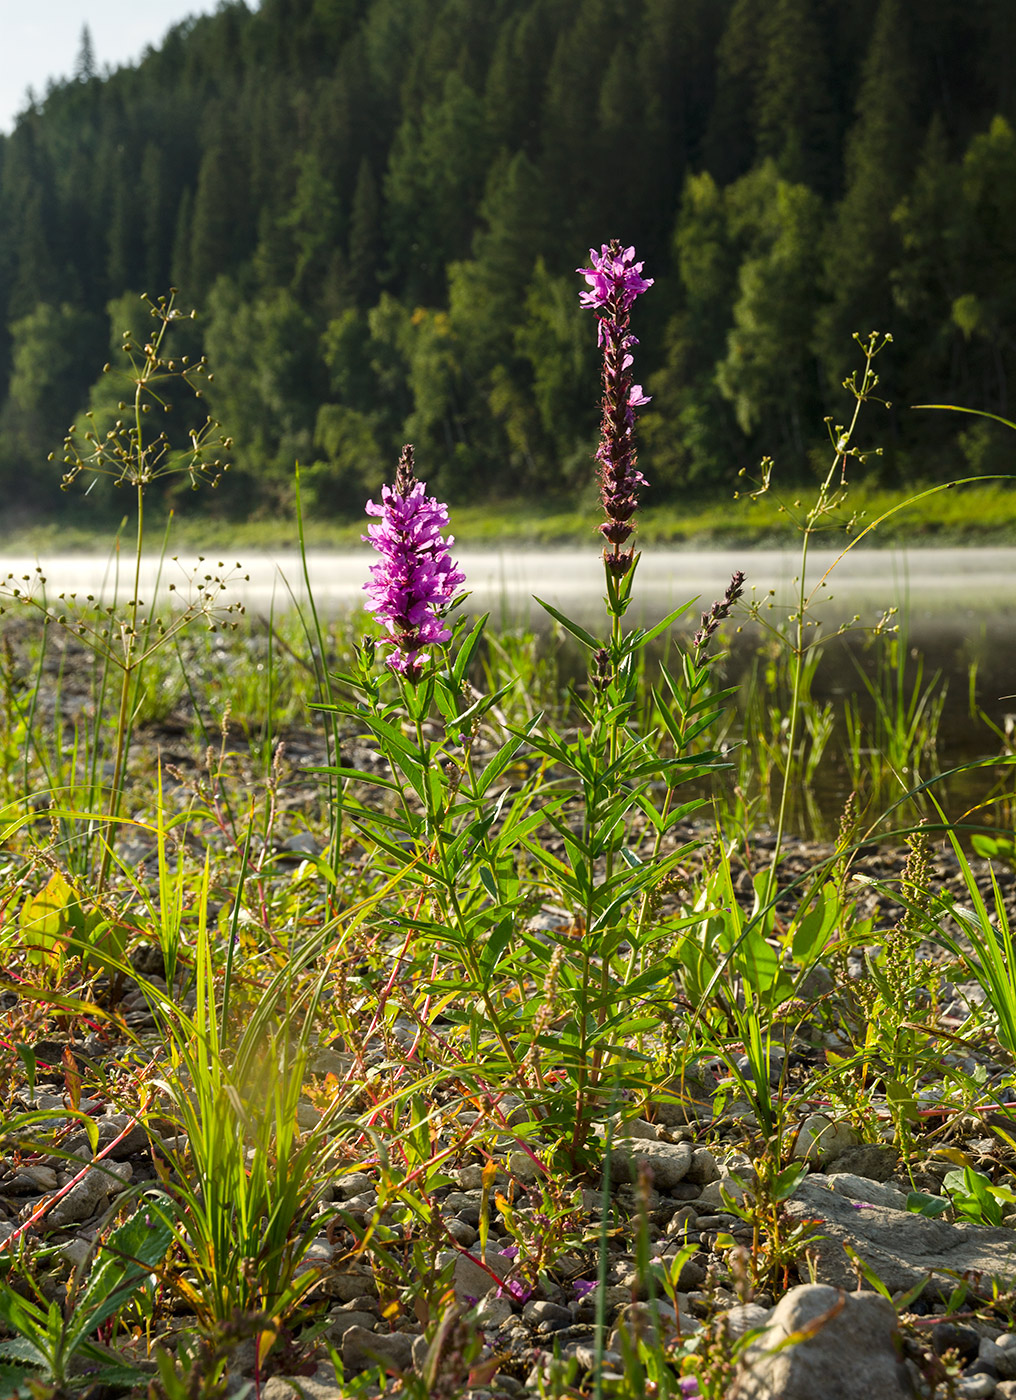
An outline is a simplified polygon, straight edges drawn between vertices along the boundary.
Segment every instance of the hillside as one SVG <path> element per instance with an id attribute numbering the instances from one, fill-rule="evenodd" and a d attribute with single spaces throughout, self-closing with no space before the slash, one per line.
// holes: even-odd
<path id="1" fill-rule="evenodd" d="M 391 467 L 404 440 L 415 441 L 421 474 L 450 499 L 565 498 L 585 490 L 596 421 L 596 342 L 574 272 L 589 246 L 615 236 L 636 245 L 656 286 L 638 310 L 639 370 L 654 400 L 643 416 L 642 461 L 656 504 L 730 488 L 738 471 L 771 453 L 785 479 L 804 478 L 827 438 L 823 418 L 848 412 L 840 382 L 859 361 L 852 332 L 893 334 L 879 365 L 890 410 L 870 407 L 862 436 L 886 449 L 865 467 L 873 486 L 1009 470 L 1014 438 L 987 421 L 911 411 L 913 403 L 959 403 L 1012 417 L 1007 384 L 1016 370 L 1016 81 L 1016 11 L 1008 0 L 555 0 L 267 0 L 253 13 L 239 0 L 176 28 L 140 64 L 100 79 L 84 63 L 0 140 L 0 480 L 10 518 L 80 509 L 59 491 L 62 431 L 90 405 L 105 422 L 124 388 L 98 370 L 117 359 L 124 328 L 146 329 L 139 293 L 179 288 L 178 306 L 198 309 L 178 353 L 207 354 L 214 372 L 207 403 L 234 439 L 235 466 L 215 499 L 220 513 L 271 516 L 290 508 L 296 458 L 315 514 L 354 513 Z"/>

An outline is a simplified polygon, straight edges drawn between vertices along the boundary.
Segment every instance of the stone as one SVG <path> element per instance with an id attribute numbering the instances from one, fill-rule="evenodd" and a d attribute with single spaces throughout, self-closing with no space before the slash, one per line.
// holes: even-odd
<path id="1" fill-rule="evenodd" d="M 632 1350 L 641 1338 L 651 1347 L 658 1342 L 653 1306 L 645 1302 L 635 1302 L 624 1305 L 617 1316 L 607 1344 L 609 1350 L 620 1353 L 627 1347 Z M 667 1338 L 673 1334 L 677 1326 L 677 1315 L 669 1303 L 658 1301 L 655 1306 L 655 1312 Z"/>
<path id="2" fill-rule="evenodd" d="M 499 1279 L 506 1278 L 512 1267 L 512 1260 L 505 1255 L 489 1252 L 485 1257 L 486 1269 L 475 1259 L 464 1253 L 456 1253 L 453 1280 L 456 1301 L 470 1307 L 488 1294 L 492 1287 L 496 1287 L 496 1279 L 491 1277 L 491 1272 Z M 451 1252 L 438 1256 L 438 1268 L 443 1267 L 452 1257 Z"/>
<path id="3" fill-rule="evenodd" d="M 945 1320 L 934 1325 L 932 1329 L 931 1339 L 934 1352 L 941 1357 L 947 1350 L 955 1351 L 964 1362 L 977 1355 L 981 1339 L 977 1329 Z"/>
<path id="4" fill-rule="evenodd" d="M 713 1100 L 717 1091 L 717 1079 L 714 1073 L 700 1065 L 688 1065 L 683 1076 L 676 1077 L 656 1089 L 646 1105 L 651 1108 L 656 1119 L 663 1127 L 674 1128 L 701 1119 L 710 1120 L 713 1115 Z"/>
<path id="5" fill-rule="evenodd" d="M 834 1191 L 854 1201 L 883 1206 L 891 1209 L 907 1211 L 907 1197 L 894 1187 L 845 1172 L 829 1172 L 827 1176 L 828 1183 Z"/>
<path id="6" fill-rule="evenodd" d="M 899 1153 L 894 1147 L 877 1144 L 862 1143 L 845 1149 L 829 1160 L 826 1170 L 831 1173 L 848 1173 L 878 1182 L 888 1181 L 895 1171 L 899 1158 Z"/>
<path id="7" fill-rule="evenodd" d="M 985 1374 L 964 1375 L 955 1382 L 954 1394 L 957 1400 L 990 1400 L 997 1392 L 997 1382 L 995 1377 Z"/>
<path id="8" fill-rule="evenodd" d="M 116 1160 L 122 1160 L 141 1152 L 147 1151 L 149 1146 L 149 1135 L 143 1124 L 135 1121 L 131 1127 L 133 1115 L 125 1113 L 111 1113 L 98 1120 L 99 1143 L 101 1147 L 113 1141 L 127 1130 L 124 1137 L 107 1155 Z"/>
<path id="9" fill-rule="evenodd" d="M 566 1326 L 571 1324 L 572 1318 L 570 1310 L 565 1306 L 545 1300 L 536 1300 L 526 1303 L 521 1314 L 525 1320 L 537 1323 L 544 1321 L 552 1321 Z"/>
<path id="10" fill-rule="evenodd" d="M 341 1400 L 349 1393 L 333 1379 L 329 1380 L 321 1376 L 304 1377 L 291 1381 L 281 1376 L 275 1376 L 268 1380 L 261 1389 L 262 1400 Z"/>
<path id="11" fill-rule="evenodd" d="M 643 1119 L 637 1118 L 625 1121 L 615 1120 L 612 1131 L 615 1140 L 637 1139 L 638 1140 L 657 1141 L 659 1136 L 657 1126 Z"/>
<path id="12" fill-rule="evenodd" d="M 364 1328 L 353 1326 L 342 1335 L 341 1352 L 344 1369 L 347 1373 L 360 1371 L 380 1365 L 386 1370 L 407 1371 L 412 1368 L 414 1336 L 404 1333 L 375 1333 Z"/>
<path id="13" fill-rule="evenodd" d="M 132 1169 L 129 1162 L 114 1163 L 93 1167 L 47 1212 L 45 1219 L 48 1226 L 54 1228 L 87 1220 L 105 1205 L 111 1195 L 117 1194 L 125 1188 L 132 1175 Z"/>
<path id="14" fill-rule="evenodd" d="M 477 1324 L 482 1328 L 492 1330 L 502 1327 L 506 1323 L 515 1315 L 510 1299 L 506 1295 L 497 1296 L 496 1291 L 492 1290 L 477 1305 L 475 1316 Z M 569 1322 L 571 1318 L 569 1313 Z"/>
<path id="15" fill-rule="evenodd" d="M 708 1148 L 698 1147 L 693 1150 L 690 1164 L 684 1179 L 688 1182 L 703 1186 L 720 1179 L 721 1171 L 714 1155 Z"/>
<path id="16" fill-rule="evenodd" d="M 453 1218 L 444 1222 L 449 1235 L 460 1244 L 468 1247 L 473 1245 L 478 1240 L 478 1231 L 466 1221 L 457 1217 Z"/>
<path id="17" fill-rule="evenodd" d="M 910 1400 L 914 1393 L 910 1376 L 897 1348 L 900 1342 L 895 1310 L 889 1301 L 876 1293 L 847 1293 L 824 1284 L 807 1284 L 791 1289 L 776 1307 L 763 1334 L 747 1348 L 725 1400 L 855 1400 Z M 775 1350 L 795 1332 L 814 1326 L 813 1334 L 781 1350 Z"/>
<path id="18" fill-rule="evenodd" d="M 593 1372 L 597 1364 L 596 1350 L 594 1346 L 586 1344 L 579 1344 L 575 1348 L 573 1353 L 580 1370 L 584 1372 Z M 603 1366 L 612 1370 L 623 1371 L 623 1359 L 620 1353 L 604 1349 L 600 1359 Z"/>
<path id="19" fill-rule="evenodd" d="M 620 1143 L 610 1151 L 611 1179 L 618 1184 L 637 1182 L 640 1169 L 644 1164 L 652 1174 L 652 1185 L 663 1192 L 683 1181 L 691 1164 L 694 1150 L 689 1142 L 672 1143 L 656 1141 L 638 1141 L 637 1146 L 632 1143 Z"/>
<path id="20" fill-rule="evenodd" d="M 1016 1278 L 1016 1236 L 1011 1230 L 952 1223 L 855 1199 L 832 1188 L 827 1177 L 814 1173 L 805 1179 L 784 1207 L 789 1223 L 817 1222 L 806 1250 L 815 1265 L 817 1282 L 847 1289 L 855 1288 L 858 1273 L 842 1247 L 848 1243 L 873 1270 L 890 1293 L 908 1289 L 922 1279 L 946 1271 L 954 1278 L 961 1274 L 982 1275 L 987 1289 L 995 1279 L 1006 1292 Z"/>
<path id="21" fill-rule="evenodd" d="M 807 1161 L 817 1164 L 829 1161 L 858 1143 L 858 1133 L 847 1124 L 836 1121 L 824 1114 L 816 1113 L 808 1116 L 801 1125 L 793 1151 L 793 1159 Z"/>
<path id="22" fill-rule="evenodd" d="M 1016 1380 L 1016 1335 L 1006 1334 L 994 1341 L 988 1338 L 981 1338 L 978 1353 L 979 1359 L 988 1362 L 994 1369 L 999 1379 Z"/>
<path id="23" fill-rule="evenodd" d="M 329 1316 L 327 1328 L 324 1334 L 331 1342 L 339 1341 L 350 1328 L 357 1327 L 365 1331 L 371 1331 L 377 1319 L 374 1314 L 355 1310 L 338 1310 Z"/>
<path id="24" fill-rule="evenodd" d="M 797 990 L 797 996 L 802 999 L 810 1001 L 816 1001 L 828 995 L 835 990 L 836 982 L 831 972 L 824 964 L 816 963 L 811 966 L 799 984 Z"/>
<path id="25" fill-rule="evenodd" d="M 730 1176 L 725 1176 L 704 1186 L 695 1202 L 697 1214 L 702 1215 L 729 1209 L 729 1200 L 739 1203 L 743 1202 L 750 1194 L 746 1186 L 740 1181 Z"/>
<path id="26" fill-rule="evenodd" d="M 717 1313 L 714 1320 L 723 1328 L 731 1339 L 738 1340 L 749 1332 L 763 1328 L 768 1324 L 773 1309 L 752 1302 L 737 1305 Z"/>
<path id="27" fill-rule="evenodd" d="M 516 1149 L 509 1154 L 508 1167 L 511 1174 L 526 1183 L 533 1184 L 543 1179 L 543 1173 L 531 1154 L 521 1149 Z"/>
<path id="28" fill-rule="evenodd" d="M 327 1276 L 324 1285 L 325 1291 L 329 1297 L 335 1298 L 342 1302 L 351 1302 L 363 1296 L 376 1295 L 376 1286 L 372 1273 L 363 1271 L 351 1271 L 346 1273 Z"/>
<path id="29" fill-rule="evenodd" d="M 59 1256 L 76 1269 L 82 1267 L 93 1253 L 92 1241 L 81 1238 L 74 1238 L 57 1247 Z"/>

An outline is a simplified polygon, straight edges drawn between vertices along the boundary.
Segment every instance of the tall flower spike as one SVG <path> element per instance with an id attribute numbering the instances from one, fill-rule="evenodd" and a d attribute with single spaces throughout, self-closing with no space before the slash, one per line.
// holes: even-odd
<path id="1" fill-rule="evenodd" d="M 412 446 L 406 444 L 400 457 L 394 487 L 382 487 L 382 505 L 367 501 L 366 514 L 380 517 L 380 524 L 369 524 L 366 539 L 382 558 L 370 568 L 371 579 L 363 586 L 370 596 L 365 609 L 375 612 L 389 634 L 378 645 L 394 648 L 385 661 L 389 668 L 416 683 L 428 658 L 424 647 L 449 640 L 452 631 L 444 625 L 443 614 L 465 576 L 454 565 L 448 552 L 455 539 L 441 534 L 448 523 L 447 507 L 425 494 L 425 484 L 415 479 Z"/>
<path id="2" fill-rule="evenodd" d="M 611 548 L 604 551 L 604 560 L 612 572 L 621 577 L 631 569 L 635 551 L 621 548 L 634 531 L 631 519 L 637 509 L 639 489 L 647 483 L 637 468 L 634 440 L 635 409 L 649 402 L 640 385 L 633 383 L 631 350 L 639 343 L 629 330 L 629 312 L 637 296 L 653 285 L 653 279 L 642 278 L 643 262 L 636 262 L 634 247 L 622 248 L 617 240 L 602 246 L 599 253 L 590 248 L 590 267 L 577 269 L 590 286 L 580 294 L 580 305 L 595 311 L 598 318 L 598 343 L 604 354 L 601 438 L 597 452 L 602 504 L 607 518 L 598 528 Z"/>

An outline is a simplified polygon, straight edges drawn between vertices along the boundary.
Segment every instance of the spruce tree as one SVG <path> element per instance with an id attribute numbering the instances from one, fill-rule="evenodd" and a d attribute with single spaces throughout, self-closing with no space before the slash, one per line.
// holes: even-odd
<path id="1" fill-rule="evenodd" d="M 856 358 L 851 334 L 894 330 L 891 278 L 900 257 L 899 235 L 891 215 L 909 186 L 919 134 L 915 117 L 916 77 L 911 64 L 912 37 L 909 13 L 902 0 L 881 0 L 862 76 L 855 123 L 846 144 L 847 188 L 828 232 L 825 276 L 829 299 L 819 318 L 815 341 L 827 369 L 830 391 L 834 391 Z"/>

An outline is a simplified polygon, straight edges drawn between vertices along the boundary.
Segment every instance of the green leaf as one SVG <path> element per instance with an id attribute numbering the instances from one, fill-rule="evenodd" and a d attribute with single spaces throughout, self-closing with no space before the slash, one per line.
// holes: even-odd
<path id="1" fill-rule="evenodd" d="M 892 1302 L 891 1293 L 876 1273 L 858 1253 L 848 1244 L 844 1242 L 842 1247 L 847 1256 L 874 1290 L 879 1293 L 885 1298 Z"/>
<path id="2" fill-rule="evenodd" d="M 502 920 L 491 933 L 480 957 L 480 969 L 484 979 L 484 985 L 489 986 L 490 979 L 496 967 L 511 939 L 515 920 L 509 917 Z"/>
<path id="3" fill-rule="evenodd" d="M 651 629 L 645 632 L 638 632 L 630 644 L 633 651 L 643 648 L 658 637 L 689 610 L 698 599 L 692 598 L 669 614 Z"/>
<path id="4" fill-rule="evenodd" d="M 771 1188 L 773 1199 L 778 1202 L 785 1201 L 791 1197 L 810 1170 L 808 1163 L 800 1162 L 791 1165 L 779 1172 L 774 1180 Z"/>
<path id="5" fill-rule="evenodd" d="M 906 1206 L 907 1210 L 931 1218 L 936 1218 L 946 1212 L 951 1205 L 947 1198 L 918 1191 L 910 1191 L 907 1196 Z"/>
<path id="6" fill-rule="evenodd" d="M 591 634 L 568 618 L 551 605 L 538 597 L 534 599 L 542 607 L 572 635 L 589 649 L 594 651 L 599 649 L 601 645 L 600 641 Z"/>
<path id="7" fill-rule="evenodd" d="M 971 836 L 971 844 L 977 855 L 984 859 L 1000 861 L 1011 866 L 1016 865 L 1016 841 L 1012 836 L 994 835 L 989 835 L 982 833 L 976 833 Z"/>
<path id="8" fill-rule="evenodd" d="M 791 950 L 794 960 L 803 967 L 807 967 L 821 954 L 836 923 L 840 908 L 836 890 L 834 884 L 828 883 L 822 889 L 817 900 L 808 910 L 792 934 Z"/>

